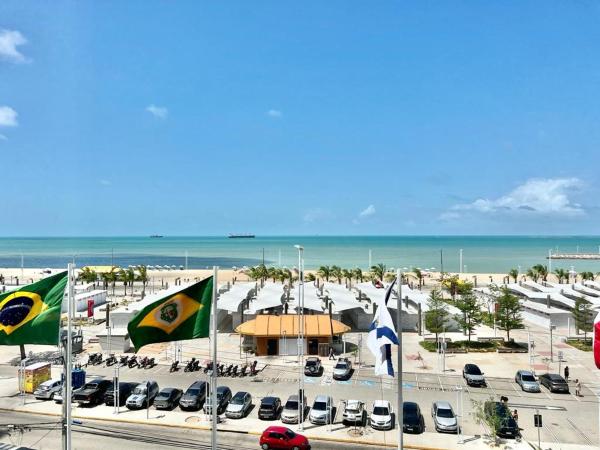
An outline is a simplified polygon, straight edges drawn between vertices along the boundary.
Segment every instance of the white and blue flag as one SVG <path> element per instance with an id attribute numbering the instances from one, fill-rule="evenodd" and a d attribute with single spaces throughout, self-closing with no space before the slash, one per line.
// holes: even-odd
<path id="1" fill-rule="evenodd" d="M 393 289 L 396 279 L 387 287 L 384 298 L 377 298 L 377 310 L 369 330 L 367 343 L 368 347 L 375 358 L 375 375 L 383 375 L 394 376 L 394 371 L 391 356 L 391 345 L 399 345 L 398 336 L 388 309 L 387 305 Z"/>

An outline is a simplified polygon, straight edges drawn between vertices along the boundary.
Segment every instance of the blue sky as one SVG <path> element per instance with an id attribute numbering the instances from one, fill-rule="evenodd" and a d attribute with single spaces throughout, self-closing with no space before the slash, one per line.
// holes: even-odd
<path id="1" fill-rule="evenodd" d="M 594 2 L 362 2 L 176 2 L 158 1 L 54 2 L 51 7 L 43 2 L 4 0 L 0 5 L 0 169 L 2 173 L 0 235 L 144 235 L 152 233 L 195 235 L 252 232 L 263 234 L 598 234 L 600 145 L 600 6 Z"/>

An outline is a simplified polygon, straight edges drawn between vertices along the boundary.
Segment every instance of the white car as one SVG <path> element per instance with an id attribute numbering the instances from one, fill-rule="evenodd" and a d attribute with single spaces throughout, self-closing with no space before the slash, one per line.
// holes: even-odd
<path id="1" fill-rule="evenodd" d="M 312 407 L 309 414 L 309 421 L 313 424 L 321 425 L 331 423 L 332 412 L 333 406 L 333 399 L 329 396 L 320 395 L 316 397 Z"/>
<path id="2" fill-rule="evenodd" d="M 363 402 L 356 400 L 348 400 L 345 408 L 343 414 L 343 423 L 345 424 L 364 425 L 366 420 L 366 413 Z"/>
<path id="3" fill-rule="evenodd" d="M 390 402 L 386 400 L 375 400 L 373 404 L 373 408 L 372 412 L 370 416 L 370 424 L 372 428 L 379 430 L 391 430 L 393 426 L 392 419 L 392 410 Z"/>
<path id="4" fill-rule="evenodd" d="M 56 394 L 60 394 L 62 390 L 62 380 L 58 379 L 53 379 L 44 382 L 40 384 L 34 392 L 34 395 L 36 399 L 52 400 Z"/>

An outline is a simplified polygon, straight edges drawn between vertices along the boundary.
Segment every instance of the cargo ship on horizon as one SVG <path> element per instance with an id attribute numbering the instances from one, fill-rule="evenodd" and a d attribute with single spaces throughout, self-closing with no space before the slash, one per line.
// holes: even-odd
<path id="1" fill-rule="evenodd" d="M 230 238 L 255 238 L 255 235 L 250 233 L 231 233 L 227 236 Z"/>

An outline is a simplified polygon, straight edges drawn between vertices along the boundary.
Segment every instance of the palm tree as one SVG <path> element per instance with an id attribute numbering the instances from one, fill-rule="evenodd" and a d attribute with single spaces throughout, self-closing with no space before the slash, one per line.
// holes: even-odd
<path id="1" fill-rule="evenodd" d="M 533 266 L 533 269 L 535 269 L 544 282 L 547 281 L 548 273 L 548 267 L 544 265 L 539 264 Z"/>
<path id="2" fill-rule="evenodd" d="M 554 274 L 555 274 L 558 280 L 558 283 L 561 284 L 564 278 L 568 283 L 569 276 L 569 273 L 565 270 L 561 268 L 558 268 L 554 270 Z"/>
<path id="3" fill-rule="evenodd" d="M 319 277 L 323 278 L 328 282 L 330 277 L 332 276 L 331 270 L 330 266 L 320 266 L 320 267 L 317 273 Z"/>
<path id="4" fill-rule="evenodd" d="M 77 278 L 86 282 L 87 283 L 95 283 L 98 279 L 98 275 L 95 271 L 88 267 L 84 267 L 79 274 Z"/>
<path id="5" fill-rule="evenodd" d="M 306 281 L 310 282 L 314 282 L 316 279 L 316 278 L 315 274 L 311 272 L 306 275 Z"/>
<path id="6" fill-rule="evenodd" d="M 269 267 L 267 270 L 268 274 L 268 277 L 272 279 L 274 283 L 277 279 L 279 279 L 281 274 L 281 270 L 279 268 L 273 267 Z"/>
<path id="7" fill-rule="evenodd" d="M 509 279 L 513 277 L 514 283 L 517 283 L 519 274 L 519 272 L 517 269 L 513 268 L 510 271 L 509 269 L 508 275 Z"/>
<path id="8" fill-rule="evenodd" d="M 447 278 L 445 278 L 442 284 L 443 288 L 447 290 L 450 294 L 453 300 L 454 300 L 457 293 L 458 293 L 460 281 L 458 275 L 454 275 Z"/>
<path id="9" fill-rule="evenodd" d="M 535 267 L 531 267 L 533 268 L 528 269 L 526 273 L 526 277 L 527 276 L 533 280 L 535 282 L 537 282 L 540 276 Z"/>
<path id="10" fill-rule="evenodd" d="M 346 269 L 342 269 L 342 273 L 343 277 L 347 282 L 351 282 L 353 277 L 353 271 L 351 270 Z"/>
<path id="11" fill-rule="evenodd" d="M 138 276 L 137 275 L 137 280 L 142 282 L 142 291 L 141 296 L 143 300 L 145 297 L 145 289 L 149 279 L 148 276 L 147 271 L 147 267 L 144 265 L 139 265 L 141 266 L 137 266 Z"/>
<path id="12" fill-rule="evenodd" d="M 125 290 L 125 294 L 126 292 L 126 288 L 129 283 L 130 287 L 132 297 L 133 295 L 133 286 L 135 279 L 135 274 L 134 269 L 130 267 L 131 268 L 129 268 L 125 270 L 122 269 L 119 273 L 119 279 L 124 282 Z"/>
<path id="13" fill-rule="evenodd" d="M 580 274 L 582 281 L 588 280 L 592 280 L 593 281 L 595 277 L 594 276 L 593 272 L 589 271 L 583 271 L 585 272 L 581 272 Z"/>
<path id="14" fill-rule="evenodd" d="M 412 268 L 411 272 L 413 273 L 415 277 L 418 281 L 418 285 L 419 289 L 421 289 L 423 280 L 423 276 L 422 271 L 418 268 Z"/>
<path id="15" fill-rule="evenodd" d="M 353 275 L 356 280 L 361 282 L 362 284 L 364 278 L 362 270 L 360 268 L 356 268 L 352 271 L 353 273 Z"/>
<path id="16" fill-rule="evenodd" d="M 371 272 L 375 278 L 380 280 L 383 281 L 386 270 L 386 266 L 382 263 L 378 263 L 380 264 L 374 265 L 370 268 Z"/>
<path id="17" fill-rule="evenodd" d="M 337 279 L 338 280 L 338 284 L 342 284 L 341 283 L 343 277 L 342 268 L 336 265 L 332 265 L 334 266 L 331 266 L 331 276 Z"/>
<path id="18" fill-rule="evenodd" d="M 102 274 L 102 278 L 105 284 L 105 288 L 108 288 L 109 283 L 110 284 L 112 285 L 112 295 L 114 298 L 115 294 L 115 285 L 118 278 L 117 273 L 113 272 L 115 271 L 111 271 Z"/>

